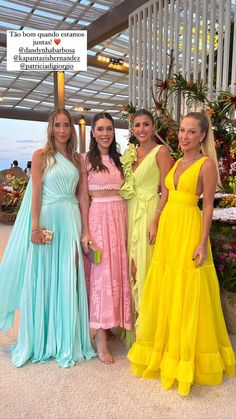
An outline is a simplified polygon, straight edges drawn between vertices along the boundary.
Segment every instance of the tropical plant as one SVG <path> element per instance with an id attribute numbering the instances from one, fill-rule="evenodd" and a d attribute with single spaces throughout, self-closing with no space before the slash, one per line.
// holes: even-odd
<path id="1" fill-rule="evenodd" d="M 235 234 L 234 225 L 229 223 L 225 222 L 214 221 L 211 230 L 211 238 L 212 252 L 219 282 L 221 287 L 222 288 L 228 291 L 236 293 L 236 245 L 234 236 Z"/>
<path id="2" fill-rule="evenodd" d="M 201 107 L 207 111 L 211 117 L 214 133 L 216 149 L 218 157 L 221 180 L 224 187 L 227 192 L 235 192 L 236 178 L 236 169 L 235 165 L 236 151 L 236 97 L 229 92 L 220 92 L 217 98 L 211 101 L 208 98 L 208 86 L 201 80 L 194 81 L 189 81 L 180 73 L 172 74 L 174 60 L 172 51 L 170 58 L 170 64 L 166 80 L 157 79 L 154 92 L 152 89 L 153 106 L 150 110 L 155 120 L 156 134 L 161 141 L 166 143 L 174 157 L 180 157 L 181 153 L 178 147 L 178 122 L 173 118 L 172 111 L 169 107 L 169 99 L 171 95 L 182 97 L 188 107 L 194 109 Z M 128 120 L 131 124 L 131 134 L 132 132 L 132 124 L 136 110 L 135 106 L 131 102 L 123 107 L 123 119 Z M 132 143 L 134 139 L 132 135 Z"/>
<path id="3" fill-rule="evenodd" d="M 19 178 L 13 175 L 13 173 L 9 171 L 9 172 L 6 176 L 6 180 L 2 184 L 0 190 L 1 206 L 3 211 L 10 212 L 14 214 L 17 214 L 21 204 L 27 184 L 27 181 L 23 178 Z"/>
<path id="4" fill-rule="evenodd" d="M 222 198 L 220 202 L 219 203 L 219 207 L 223 208 L 236 207 L 236 194 L 230 194 Z"/>

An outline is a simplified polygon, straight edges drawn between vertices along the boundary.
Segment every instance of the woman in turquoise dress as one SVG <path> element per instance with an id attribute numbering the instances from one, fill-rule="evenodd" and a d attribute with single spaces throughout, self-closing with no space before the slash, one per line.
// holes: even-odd
<path id="1" fill-rule="evenodd" d="M 87 250 L 88 234 L 87 215 L 88 217 L 87 183 L 83 161 L 76 152 L 77 146 L 76 132 L 70 114 L 64 109 L 56 109 L 50 114 L 48 128 L 48 139 L 45 147 L 34 152 L 32 162 L 32 177 L 29 182 L 26 192 L 0 267 L 0 329 L 6 332 L 13 324 L 15 310 L 19 308 L 21 312 L 17 343 L 12 350 L 12 362 L 16 367 L 20 367 L 29 360 L 44 362 L 55 357 L 60 367 L 67 367 L 74 365 L 76 361 L 93 358 L 95 354 L 90 343 L 87 301 L 82 252 L 80 240 L 83 244 L 85 253 Z M 45 243 L 45 234 L 42 227 L 53 232 L 52 243 Z M 80 203 L 79 210 L 77 196 Z"/>

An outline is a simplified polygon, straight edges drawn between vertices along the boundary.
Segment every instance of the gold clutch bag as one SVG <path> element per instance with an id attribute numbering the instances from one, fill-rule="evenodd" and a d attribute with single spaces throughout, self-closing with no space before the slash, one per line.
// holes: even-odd
<path id="1" fill-rule="evenodd" d="M 95 248 L 90 245 L 89 247 L 89 251 L 87 255 L 88 259 L 93 263 L 95 264 L 99 264 L 101 261 L 101 249 L 99 249 Z"/>
<path id="2" fill-rule="evenodd" d="M 42 227 L 41 229 L 43 232 L 44 238 L 44 242 L 45 244 L 49 244 L 51 243 L 53 238 L 54 232 L 46 229 L 47 228 Z"/>

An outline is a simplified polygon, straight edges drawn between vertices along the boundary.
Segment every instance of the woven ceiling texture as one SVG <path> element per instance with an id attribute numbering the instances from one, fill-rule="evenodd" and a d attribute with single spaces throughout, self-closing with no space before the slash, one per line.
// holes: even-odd
<path id="1" fill-rule="evenodd" d="M 54 106 L 54 72 L 36 71 L 7 71 L 6 64 L 6 30 L 81 30 L 86 29 L 88 33 L 88 64 L 87 71 L 73 72 L 65 71 L 65 107 L 71 111 L 83 111 L 83 114 L 92 115 L 97 112 L 106 110 L 116 117 L 120 117 L 123 103 L 128 102 L 128 69 L 118 70 L 110 69 L 105 63 L 99 63 L 96 56 L 100 53 L 108 57 L 118 57 L 128 62 L 128 45 L 129 41 L 127 23 L 124 29 L 117 32 L 118 28 L 114 30 L 116 18 L 119 19 L 120 15 L 125 14 L 129 1 L 109 0 L 103 0 L 96 2 L 85 0 L 1 0 L 0 7 L 0 114 L 8 112 L 12 115 L 17 115 L 17 111 L 49 112 Z M 131 1 L 133 9 L 145 1 Z M 104 21 L 105 16 L 110 16 L 113 10 L 113 17 Z M 106 31 L 105 35 L 101 36 L 103 24 Z M 107 33 L 109 38 L 104 39 Z"/>

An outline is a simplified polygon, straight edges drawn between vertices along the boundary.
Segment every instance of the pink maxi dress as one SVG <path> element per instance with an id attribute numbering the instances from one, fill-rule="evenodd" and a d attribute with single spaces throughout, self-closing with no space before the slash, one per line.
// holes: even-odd
<path id="1" fill-rule="evenodd" d="M 94 246 L 102 250 L 101 260 L 100 264 L 89 263 L 89 272 L 87 272 L 87 282 L 89 306 L 90 327 L 96 329 L 102 328 L 107 329 L 119 326 L 128 330 L 132 330 L 131 303 L 131 294 L 128 270 L 127 245 L 127 208 L 126 203 L 121 196 L 114 195 L 114 196 L 94 198 L 93 197 L 89 211 L 89 227 Z M 107 167 L 109 171 L 98 171 L 90 170 L 90 165 L 84 154 L 88 175 L 88 184 L 89 192 L 95 191 L 116 190 L 120 189 L 124 181 L 120 172 L 113 161 L 108 155 L 102 156 L 102 163 Z M 88 269 L 88 263 L 86 265 Z"/>

